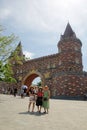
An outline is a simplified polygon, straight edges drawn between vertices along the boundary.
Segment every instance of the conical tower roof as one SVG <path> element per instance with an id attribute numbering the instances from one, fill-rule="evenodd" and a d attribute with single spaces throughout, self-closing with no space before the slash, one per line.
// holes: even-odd
<path id="1" fill-rule="evenodd" d="M 23 56 L 22 48 L 21 41 L 20 41 L 14 52 L 18 52 L 16 53 L 20 56 Z"/>
<path id="2" fill-rule="evenodd" d="M 82 45 L 81 41 L 77 38 L 75 33 L 72 29 L 69 23 L 69 21 L 66 27 L 63 35 L 61 35 L 60 40 L 58 43 L 58 46 L 61 41 L 63 42 L 63 40 L 66 41 L 64 40 L 68 41 L 66 40 L 72 40 L 77 42 L 80 43 L 81 47 Z"/>
<path id="3" fill-rule="evenodd" d="M 72 37 L 74 36 L 75 38 L 76 36 L 69 23 L 68 23 L 65 30 L 64 34 L 63 35 L 62 34 L 63 38 Z"/>
<path id="4" fill-rule="evenodd" d="M 11 54 L 9 57 L 9 60 L 12 56 L 13 58 L 15 53 L 16 54 L 20 57 L 23 57 L 23 53 L 22 48 L 21 41 L 20 41 L 16 48 Z"/>

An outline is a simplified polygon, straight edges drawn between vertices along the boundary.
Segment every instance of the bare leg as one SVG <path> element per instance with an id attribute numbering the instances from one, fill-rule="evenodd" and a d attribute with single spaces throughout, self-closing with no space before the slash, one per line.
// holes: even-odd
<path id="1" fill-rule="evenodd" d="M 47 109 L 47 115 L 48 113 L 48 107 Z"/>
<path id="2" fill-rule="evenodd" d="M 44 108 L 44 113 L 46 113 L 46 108 Z"/>
<path id="3" fill-rule="evenodd" d="M 33 103 L 32 112 L 34 111 L 35 103 Z"/>
<path id="4" fill-rule="evenodd" d="M 28 106 L 28 111 L 30 111 L 31 101 Z"/>
<path id="5" fill-rule="evenodd" d="M 40 113 L 41 111 L 42 105 L 41 107 L 40 105 Z"/>

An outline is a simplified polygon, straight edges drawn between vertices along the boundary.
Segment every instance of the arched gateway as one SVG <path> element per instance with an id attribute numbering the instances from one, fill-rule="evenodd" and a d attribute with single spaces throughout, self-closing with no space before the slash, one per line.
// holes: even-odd
<path id="1" fill-rule="evenodd" d="M 41 81 L 43 81 L 43 75 L 42 75 L 38 72 L 34 70 L 32 70 L 23 78 L 22 83 L 23 84 L 27 86 L 28 86 L 28 88 L 31 86 L 32 82 L 35 78 L 40 77 L 41 79 Z M 42 82 L 42 84 L 43 86 L 44 82 Z"/>
<path id="2" fill-rule="evenodd" d="M 66 27 L 65 31 L 63 35 L 61 35 L 60 40 L 58 43 L 58 53 L 51 55 L 38 58 L 27 61 L 22 61 L 22 64 L 20 65 L 16 64 L 16 62 L 14 61 L 12 61 L 13 64 L 14 76 L 17 80 L 17 84 L 19 88 L 20 88 L 23 83 L 29 87 L 31 87 L 30 86 L 32 82 L 36 77 L 40 77 L 41 78 L 42 86 L 47 85 L 48 85 L 51 92 L 51 97 L 57 98 L 62 97 L 76 97 L 84 95 L 87 91 L 87 72 L 83 72 L 82 57 L 81 49 L 82 45 L 81 41 L 77 38 L 75 33 L 73 31 L 69 23 L 68 23 Z M 19 56 L 23 56 L 21 45 L 21 43 L 20 42 L 16 49 L 19 48 L 19 52 L 18 54 Z"/>

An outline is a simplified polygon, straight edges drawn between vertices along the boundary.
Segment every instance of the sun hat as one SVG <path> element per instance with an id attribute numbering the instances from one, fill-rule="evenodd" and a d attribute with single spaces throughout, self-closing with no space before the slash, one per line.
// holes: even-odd
<path id="1" fill-rule="evenodd" d="M 43 89 L 40 85 L 39 89 Z"/>
<path id="2" fill-rule="evenodd" d="M 34 88 L 34 86 L 30 86 L 30 88 Z"/>

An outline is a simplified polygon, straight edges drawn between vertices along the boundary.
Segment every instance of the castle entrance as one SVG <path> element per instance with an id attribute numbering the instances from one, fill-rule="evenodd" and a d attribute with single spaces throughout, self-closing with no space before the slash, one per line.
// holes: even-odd
<path id="1" fill-rule="evenodd" d="M 32 72 L 34 73 L 30 73 L 26 76 L 25 77 L 23 80 L 22 85 L 26 85 L 28 88 L 29 89 L 33 82 L 34 85 L 33 81 L 37 78 L 39 77 L 40 80 L 36 82 L 42 81 L 41 82 L 41 86 L 45 85 L 44 84 L 44 78 L 43 77 L 40 73 L 36 72 Z"/>

